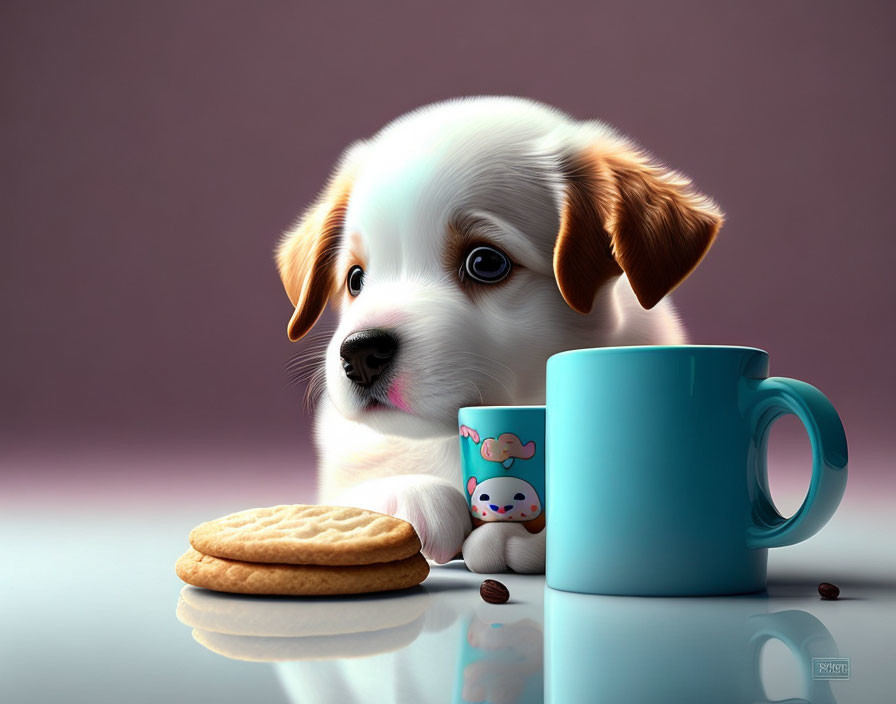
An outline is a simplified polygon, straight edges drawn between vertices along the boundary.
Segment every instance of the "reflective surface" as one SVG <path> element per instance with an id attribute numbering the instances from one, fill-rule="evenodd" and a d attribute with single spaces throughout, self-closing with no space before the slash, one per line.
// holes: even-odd
<path id="1" fill-rule="evenodd" d="M 676 599 L 587 596 L 546 590 L 542 576 L 498 575 L 512 592 L 509 604 L 487 605 L 477 593 L 483 576 L 469 573 L 460 563 L 435 568 L 423 586 L 406 592 L 356 598 L 278 599 L 224 595 L 183 586 L 173 573 L 173 563 L 184 547 L 189 529 L 208 512 L 179 507 L 164 514 L 123 506 L 115 512 L 7 510 L 3 516 L 2 690 L 10 702 L 140 702 L 177 701 L 350 703 L 354 702 L 515 703 L 581 701 L 761 701 L 794 698 L 817 702 L 882 702 L 893 686 L 892 635 L 896 630 L 892 547 L 880 528 L 892 520 L 886 515 L 840 516 L 814 540 L 772 554 L 768 593 L 736 598 Z M 811 658 L 849 657 L 850 680 L 813 680 Z M 821 601 L 814 589 L 823 580 L 838 582 L 843 596 L 836 602 Z"/>
<path id="2" fill-rule="evenodd" d="M 668 600 L 594 597 L 548 590 L 546 597 L 547 631 L 547 702 L 589 701 L 598 693 L 601 702 L 757 702 L 767 700 L 760 665 L 761 648 L 772 639 L 779 639 L 790 651 L 798 672 L 792 683 L 805 700 L 818 703 L 834 701 L 829 680 L 815 679 L 813 659 L 836 659 L 840 657 L 833 636 L 819 619 L 799 608 L 767 613 L 768 602 L 748 597 Z"/>

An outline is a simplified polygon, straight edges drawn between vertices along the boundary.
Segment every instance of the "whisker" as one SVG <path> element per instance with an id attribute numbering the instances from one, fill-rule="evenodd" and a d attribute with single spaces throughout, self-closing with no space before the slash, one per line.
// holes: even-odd
<path id="1" fill-rule="evenodd" d="M 476 373 L 478 373 L 490 378 L 500 385 L 508 395 L 512 395 L 511 388 L 501 379 L 485 370 L 474 367 L 468 367 L 457 368 L 457 372 L 470 371 Z"/>
<path id="2" fill-rule="evenodd" d="M 326 345 L 319 345 L 317 346 L 304 349 L 288 358 L 286 362 L 286 366 L 290 366 L 296 363 L 309 358 L 325 354 L 326 350 Z"/>
<path id="3" fill-rule="evenodd" d="M 306 387 L 303 402 L 303 409 L 307 412 L 312 412 L 317 402 L 325 391 L 325 372 L 324 367 L 320 367 L 312 374 Z"/>
<path id="4" fill-rule="evenodd" d="M 289 357 L 286 362 L 286 366 L 290 366 L 300 360 L 306 359 L 310 356 L 319 355 L 324 352 L 332 336 L 332 330 L 327 330 L 307 336 L 301 341 L 301 349 L 295 354 Z"/>
<path id="5" fill-rule="evenodd" d="M 475 356 L 483 359 L 494 365 L 499 366 L 507 370 L 510 375 L 515 375 L 515 372 L 508 366 L 488 356 L 473 352 L 465 350 L 460 350 L 455 353 Z"/>
<path id="6" fill-rule="evenodd" d="M 332 335 L 332 330 L 323 330 L 303 338 L 302 349 L 287 359 L 284 369 L 287 379 L 285 387 L 288 389 L 302 384 L 306 385 L 303 402 L 303 407 L 309 411 L 312 404 L 312 397 L 319 396 L 319 391 L 323 382 L 324 364 L 327 346 Z"/>
<path id="7" fill-rule="evenodd" d="M 317 372 L 314 370 L 309 370 L 307 371 L 303 370 L 303 372 L 292 376 L 288 379 L 285 388 L 289 388 L 310 381 Z"/>
<path id="8" fill-rule="evenodd" d="M 473 386 L 474 390 L 476 391 L 478 395 L 480 400 L 480 404 L 484 404 L 484 398 L 480 388 L 473 382 L 469 380 L 466 382 Z"/>
<path id="9" fill-rule="evenodd" d="M 325 354 L 322 350 L 319 354 L 310 354 L 306 356 L 292 360 L 284 368 L 285 371 L 289 372 L 298 368 L 306 366 L 309 362 L 316 362 L 323 361 Z"/>

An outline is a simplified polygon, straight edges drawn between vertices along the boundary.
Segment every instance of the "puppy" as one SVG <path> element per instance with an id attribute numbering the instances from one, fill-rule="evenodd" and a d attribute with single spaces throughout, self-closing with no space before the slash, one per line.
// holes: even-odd
<path id="1" fill-rule="evenodd" d="M 547 106 L 519 98 L 477 96 L 425 106 L 393 121 L 373 137 L 348 146 L 319 198 L 284 236 L 275 254 L 280 274 L 294 310 L 287 327 L 289 339 L 296 342 L 310 330 L 330 302 L 338 312 L 339 322 L 326 350 L 321 371 L 325 384 L 315 421 L 320 500 L 327 504 L 354 505 L 405 518 L 417 528 L 426 557 L 442 564 L 459 554 L 472 527 L 459 467 L 457 410 L 466 405 L 544 404 L 546 361 L 550 355 L 567 349 L 604 346 L 684 343 L 685 333 L 666 295 L 699 264 L 723 222 L 714 202 L 694 190 L 687 178 L 664 167 L 602 122 L 576 120 Z M 544 534 L 529 535 L 518 523 L 492 523 L 475 530 L 462 553 L 474 571 L 541 571 L 544 563 Z"/>

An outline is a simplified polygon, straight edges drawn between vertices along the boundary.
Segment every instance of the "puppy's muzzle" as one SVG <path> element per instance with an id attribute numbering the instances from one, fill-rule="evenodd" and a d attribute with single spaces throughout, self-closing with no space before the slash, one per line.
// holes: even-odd
<path id="1" fill-rule="evenodd" d="M 388 368 L 396 354 L 398 347 L 398 341 L 393 335 L 383 329 L 369 329 L 353 333 L 346 337 L 340 346 L 340 354 L 342 365 L 348 379 L 362 387 L 368 387 L 378 380 Z"/>

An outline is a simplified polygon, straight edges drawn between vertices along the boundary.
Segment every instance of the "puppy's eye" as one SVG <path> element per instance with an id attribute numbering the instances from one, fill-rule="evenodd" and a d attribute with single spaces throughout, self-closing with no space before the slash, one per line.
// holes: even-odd
<path id="1" fill-rule="evenodd" d="M 482 493 L 479 498 L 482 501 L 486 501 L 490 500 L 490 498 L 488 494 Z"/>
<path id="2" fill-rule="evenodd" d="M 359 295 L 363 285 L 364 271 L 359 265 L 354 265 L 349 269 L 346 280 L 348 292 L 352 297 Z"/>
<path id="3" fill-rule="evenodd" d="M 468 252 L 460 271 L 461 278 L 468 277 L 480 283 L 489 284 L 500 282 L 508 276 L 512 267 L 509 257 L 500 250 L 490 246 L 476 246 Z"/>
<path id="4" fill-rule="evenodd" d="M 514 497 L 514 500 L 519 501 L 526 499 L 525 498 L 524 494 L 520 493 L 516 493 Z"/>

